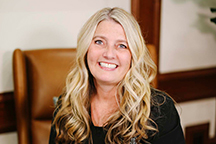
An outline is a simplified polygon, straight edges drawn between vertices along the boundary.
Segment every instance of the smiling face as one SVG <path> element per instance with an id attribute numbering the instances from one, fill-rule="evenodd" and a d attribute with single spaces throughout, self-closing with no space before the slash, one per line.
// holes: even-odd
<path id="1" fill-rule="evenodd" d="M 121 25 L 116 22 L 112 20 L 104 20 L 98 24 L 91 43 L 88 49 L 87 56 L 87 61 L 89 69 L 94 78 L 96 83 L 98 84 L 102 84 L 117 85 L 123 78 L 128 71 L 130 67 L 131 61 L 131 54 L 128 45 L 124 30 Z"/>

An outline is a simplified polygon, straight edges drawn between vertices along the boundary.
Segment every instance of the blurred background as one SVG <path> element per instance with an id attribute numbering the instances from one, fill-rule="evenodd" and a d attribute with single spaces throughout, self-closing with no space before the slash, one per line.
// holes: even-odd
<path id="1" fill-rule="evenodd" d="M 76 41 L 78 32 L 87 19 L 98 10 L 107 7 L 120 7 L 133 14 L 140 24 L 147 43 L 155 44 L 157 50 L 158 66 L 158 88 L 167 92 L 179 103 L 176 105 L 179 112 L 184 132 L 189 137 L 193 135 L 199 135 L 198 140 L 208 139 L 203 143 L 216 143 L 215 137 L 216 103 L 216 24 L 210 20 L 216 17 L 216 13 L 209 9 L 216 8 L 216 0 L 157 0 L 153 1 L 145 0 L 39 0 L 35 1 L 23 0 L 0 0 L 0 143 L 5 144 L 14 144 L 18 143 L 17 137 L 13 93 L 12 58 L 13 51 L 17 48 L 25 50 L 48 48 L 76 48 Z M 207 131 L 207 138 L 201 134 Z M 196 132 L 192 131 L 196 128 Z"/>

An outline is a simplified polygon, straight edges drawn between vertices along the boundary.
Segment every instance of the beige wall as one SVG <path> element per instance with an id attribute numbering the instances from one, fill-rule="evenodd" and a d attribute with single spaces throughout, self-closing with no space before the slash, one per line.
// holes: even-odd
<path id="1" fill-rule="evenodd" d="M 161 36 L 160 43 L 161 41 L 160 50 L 160 72 L 163 73 L 190 70 L 203 68 L 216 67 L 216 24 L 210 22 L 210 18 L 216 17 L 216 13 L 211 13 L 210 7 L 216 7 L 216 1 L 208 0 L 203 0 L 199 1 L 195 0 L 181 0 L 183 1 L 175 0 L 162 0 L 161 19 Z"/>
<path id="2" fill-rule="evenodd" d="M 18 1 L 14 0 L 9 0 L 5 1 L 0 1 L 0 57 L 0 92 L 5 92 L 13 90 L 12 75 L 12 68 L 11 64 L 12 58 L 12 53 L 15 48 L 28 49 L 42 48 L 61 47 L 76 47 L 76 38 L 80 28 L 87 19 L 94 13 L 98 10 L 107 6 L 111 7 L 118 6 L 123 8 L 128 11 L 130 11 L 130 0 L 62 0 L 58 1 L 48 0 L 39 0 L 35 1 L 21 0 Z"/>

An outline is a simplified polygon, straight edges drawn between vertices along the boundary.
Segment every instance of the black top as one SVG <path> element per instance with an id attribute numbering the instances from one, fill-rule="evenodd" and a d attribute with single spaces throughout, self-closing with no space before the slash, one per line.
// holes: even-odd
<path id="1" fill-rule="evenodd" d="M 151 106 L 151 114 L 150 116 L 158 126 L 158 128 L 159 132 L 155 135 L 151 137 L 151 130 L 149 133 L 149 137 L 146 141 L 150 142 L 152 144 L 185 144 L 184 136 L 182 130 L 178 113 L 175 107 L 173 100 L 163 92 L 156 90 L 152 90 L 152 102 L 156 102 L 160 104 L 156 105 L 155 104 Z M 106 133 L 104 129 L 102 127 L 98 127 L 91 124 L 91 128 L 93 143 L 96 144 L 104 144 L 104 141 Z M 52 127 L 51 130 L 49 144 L 55 144 L 55 142 L 56 132 L 54 127 Z M 134 138 L 131 140 L 131 144 L 136 144 Z M 145 142 L 141 141 L 140 142 L 140 143 L 145 144 Z"/>

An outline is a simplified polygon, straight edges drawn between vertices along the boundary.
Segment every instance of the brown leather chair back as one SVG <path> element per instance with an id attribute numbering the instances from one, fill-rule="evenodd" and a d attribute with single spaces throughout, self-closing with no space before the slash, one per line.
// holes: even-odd
<path id="1" fill-rule="evenodd" d="M 19 49 L 15 49 L 13 56 L 13 64 L 14 86 L 15 103 L 17 122 L 18 140 L 19 144 L 47 144 L 49 140 L 49 136 L 53 111 L 54 110 L 53 97 L 58 96 L 63 92 L 63 88 L 65 85 L 65 79 L 75 59 L 76 53 L 76 49 L 46 49 L 36 50 L 22 51 Z M 152 45 L 147 45 L 151 55 L 152 55 L 154 61 L 157 62 L 156 51 L 155 47 Z M 157 78 L 153 82 L 153 86 L 157 87 Z"/>
<path id="2" fill-rule="evenodd" d="M 54 96 L 59 96 L 62 92 L 65 84 L 65 80 L 66 76 L 70 69 L 75 59 L 75 49 L 52 49 L 36 50 L 22 51 L 19 49 L 15 49 L 13 56 L 13 66 L 14 84 L 15 106 L 16 110 L 17 122 L 18 140 L 19 144 L 48 144 L 49 136 L 51 125 L 52 116 L 54 108 L 53 99 Z"/>

